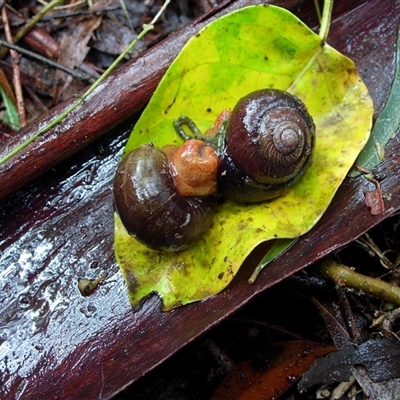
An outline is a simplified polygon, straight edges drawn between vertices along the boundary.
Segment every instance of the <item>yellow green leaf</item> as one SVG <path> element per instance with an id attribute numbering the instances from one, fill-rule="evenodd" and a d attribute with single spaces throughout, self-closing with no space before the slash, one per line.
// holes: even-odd
<path id="1" fill-rule="evenodd" d="M 235 275 L 246 257 L 259 243 L 275 238 L 295 238 L 310 230 L 324 213 L 335 193 L 369 136 L 373 111 L 372 101 L 352 61 L 326 44 L 296 17 L 286 10 L 275 6 L 251 6 L 232 13 L 212 23 L 191 39 L 168 70 L 144 112 L 134 128 L 126 146 L 125 154 L 142 144 L 151 142 L 158 146 L 180 142 L 173 128 L 173 120 L 184 114 L 192 118 L 202 132 L 209 128 L 220 110 L 233 108 L 238 99 L 255 90 L 263 88 L 275 88 L 289 91 L 302 99 L 313 117 L 316 127 L 316 147 L 312 165 L 302 180 L 284 196 L 269 202 L 253 205 L 234 204 L 228 201 L 218 207 L 212 227 L 202 240 L 187 250 L 174 254 L 149 250 L 127 234 L 116 214 L 115 219 L 115 251 L 117 260 L 126 279 L 132 304 L 136 304 L 149 293 L 156 292 L 163 298 L 164 310 L 208 297 L 223 290 Z"/>

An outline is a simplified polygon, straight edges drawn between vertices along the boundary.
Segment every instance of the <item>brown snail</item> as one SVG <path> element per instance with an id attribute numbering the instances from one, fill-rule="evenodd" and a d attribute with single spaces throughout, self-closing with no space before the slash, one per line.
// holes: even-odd
<path id="1" fill-rule="evenodd" d="M 218 189 L 218 194 L 226 198 L 239 202 L 259 202 L 269 200 L 284 194 L 304 175 L 311 163 L 313 150 L 315 143 L 315 125 L 304 104 L 300 99 L 290 93 L 274 89 L 264 89 L 253 92 L 239 100 L 231 113 L 226 111 L 220 114 L 215 124 L 206 135 L 202 135 L 191 120 L 187 117 L 183 116 L 176 121 L 175 127 L 179 135 L 186 139 L 190 138 L 182 130 L 182 125 L 187 125 L 194 137 L 204 140 L 212 144 L 220 155 L 220 163 L 217 177 Z"/>
<path id="2" fill-rule="evenodd" d="M 117 170 L 114 182 L 114 204 L 123 224 L 129 233 L 141 242 L 151 248 L 157 250 L 177 251 L 182 250 L 201 238 L 210 227 L 213 217 L 213 210 L 216 203 L 216 198 L 214 194 L 216 187 L 215 179 L 218 166 L 218 158 L 214 150 L 203 142 L 193 139 L 188 141 L 178 150 L 171 146 L 162 150 L 150 144 L 142 146 L 134 150 L 124 157 Z M 197 172 L 192 174 L 178 172 L 185 169 L 185 164 L 188 170 L 193 169 L 193 165 L 197 165 Z M 178 191 L 179 187 L 184 191 L 183 195 Z M 174 155 L 178 161 L 174 162 Z"/>
<path id="3" fill-rule="evenodd" d="M 302 101 L 289 93 L 278 90 L 259 90 L 239 100 L 226 124 L 224 155 L 221 160 L 218 176 L 218 192 L 225 197 L 240 202 L 258 202 L 268 200 L 282 195 L 301 179 L 311 163 L 312 156 L 315 140 L 315 127 L 312 119 Z"/>
<path id="4" fill-rule="evenodd" d="M 115 207 L 127 231 L 150 248 L 174 251 L 182 250 L 201 238 L 212 223 L 214 206 L 218 195 L 238 202 L 260 202 L 282 195 L 303 176 L 311 162 L 315 138 L 315 126 L 302 101 L 289 93 L 278 90 L 259 90 L 241 98 L 231 112 L 225 111 L 220 114 L 212 128 L 203 135 L 188 117 L 182 116 L 174 122 L 175 130 L 186 141 L 181 147 L 171 146 L 159 149 L 151 145 L 144 145 L 125 156 L 118 168 L 114 183 Z M 191 132 L 190 136 L 182 129 L 185 125 Z"/>

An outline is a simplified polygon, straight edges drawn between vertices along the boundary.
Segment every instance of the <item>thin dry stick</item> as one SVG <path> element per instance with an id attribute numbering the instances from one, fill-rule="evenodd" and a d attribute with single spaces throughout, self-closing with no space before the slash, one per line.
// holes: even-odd
<path id="1" fill-rule="evenodd" d="M 41 62 L 49 65 L 54 68 L 61 70 L 71 75 L 73 78 L 84 81 L 89 81 L 91 84 L 94 81 L 88 74 L 83 74 L 78 71 L 73 70 L 65 66 L 50 59 L 28 50 L 14 44 L 9 43 L 0 39 L 0 45 L 7 47 L 10 49 L 14 50 L 30 59 L 37 60 Z"/>
<path id="2" fill-rule="evenodd" d="M 12 49 L 10 52 L 12 61 L 13 73 L 13 83 L 16 99 L 20 125 L 22 127 L 26 125 L 26 118 L 24 102 L 21 83 L 20 76 L 20 55 Z M 6 38 L 8 42 L 12 43 L 12 37 L 10 29 L 7 11 L 4 5 L 2 8 L 2 16 Z"/>

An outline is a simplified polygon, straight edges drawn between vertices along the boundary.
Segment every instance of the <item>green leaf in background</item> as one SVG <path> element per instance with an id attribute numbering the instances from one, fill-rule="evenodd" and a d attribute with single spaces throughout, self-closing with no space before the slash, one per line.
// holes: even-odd
<path id="1" fill-rule="evenodd" d="M 296 242 L 298 238 L 290 239 L 284 239 L 276 239 L 271 246 L 257 266 L 254 270 L 250 278 L 249 279 L 249 283 L 254 283 L 262 269 L 267 265 L 286 251 Z"/>
<path id="2" fill-rule="evenodd" d="M 162 297 L 165 310 L 214 295 L 222 290 L 230 283 L 246 257 L 259 243 L 275 238 L 295 238 L 310 230 L 321 217 L 369 136 L 373 112 L 372 101 L 352 61 L 326 44 L 296 17 L 286 10 L 275 6 L 251 6 L 232 13 L 212 23 L 191 39 L 168 70 L 144 112 L 134 128 L 126 146 L 125 154 L 144 143 L 152 142 L 157 146 L 180 142 L 171 123 L 183 113 L 191 117 L 203 132 L 210 127 L 220 110 L 233 108 L 238 99 L 255 90 L 263 88 L 275 88 L 289 91 L 304 100 L 316 126 L 316 147 L 312 165 L 302 180 L 284 196 L 270 202 L 252 205 L 235 204 L 228 201 L 219 206 L 212 227 L 202 240 L 187 250 L 174 254 L 149 250 L 127 234 L 116 214 L 115 219 L 115 254 L 127 283 L 131 303 L 136 304 L 149 293 L 156 292 Z"/>
<path id="3" fill-rule="evenodd" d="M 369 139 L 356 161 L 356 165 L 369 172 L 384 160 L 384 149 L 388 142 L 393 138 L 400 126 L 400 41 L 400 30 L 399 28 L 398 37 L 396 59 L 396 71 L 389 96 L 385 106 L 376 121 Z M 358 176 L 361 173 L 355 168 L 350 172 L 349 176 L 354 177 Z"/>
<path id="4" fill-rule="evenodd" d="M 16 130 L 20 128 L 19 117 L 17 109 L 15 105 L 8 95 L 7 94 L 3 87 L 0 84 L 0 94 L 2 98 L 5 108 L 5 110 L 3 114 L 3 118 L 2 122 L 9 125 L 12 129 Z"/>

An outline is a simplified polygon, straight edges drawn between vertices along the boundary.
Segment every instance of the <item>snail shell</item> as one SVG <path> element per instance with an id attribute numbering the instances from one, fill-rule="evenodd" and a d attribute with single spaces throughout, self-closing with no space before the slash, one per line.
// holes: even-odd
<path id="1" fill-rule="evenodd" d="M 115 208 L 120 217 L 123 224 L 128 232 L 138 240 L 150 248 L 157 250 L 177 251 L 182 250 L 199 240 L 210 227 L 213 219 L 216 197 L 212 195 L 200 197 L 184 197 L 176 189 L 171 172 L 171 167 L 165 152 L 149 143 L 134 150 L 124 157 L 117 170 L 114 182 L 114 200 Z"/>
<path id="2" fill-rule="evenodd" d="M 311 163 L 315 139 L 315 127 L 312 119 L 302 101 L 295 96 L 279 90 L 259 90 L 248 95 L 239 100 L 232 113 L 227 124 L 226 133 L 224 155 L 221 161 L 218 174 L 218 192 L 229 199 L 241 202 L 258 202 L 268 200 L 283 194 L 302 177 Z"/>

